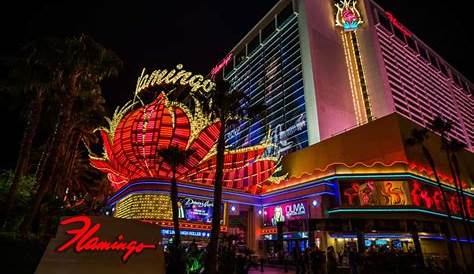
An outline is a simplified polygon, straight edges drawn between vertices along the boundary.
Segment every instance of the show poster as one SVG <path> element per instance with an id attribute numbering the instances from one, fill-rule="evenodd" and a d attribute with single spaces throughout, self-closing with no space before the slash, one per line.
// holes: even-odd
<path id="1" fill-rule="evenodd" d="M 212 223 L 213 205 L 213 201 L 201 199 L 197 199 L 188 197 L 179 197 L 178 202 L 178 208 L 179 218 L 184 219 L 188 221 L 197 222 Z M 221 212 L 225 212 L 223 206 Z"/>
<path id="2" fill-rule="evenodd" d="M 306 202 L 302 201 L 286 203 L 268 207 L 264 207 L 263 212 L 264 226 L 276 226 L 278 222 L 287 222 L 293 220 L 297 220 L 306 219 L 308 215 L 308 208 Z"/>

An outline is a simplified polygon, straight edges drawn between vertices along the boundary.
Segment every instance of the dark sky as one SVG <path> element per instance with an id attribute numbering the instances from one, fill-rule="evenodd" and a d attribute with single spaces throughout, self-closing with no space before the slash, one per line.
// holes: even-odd
<path id="1" fill-rule="evenodd" d="M 2 2 L 0 6 L 0 58 L 4 60 L 15 54 L 21 44 L 32 39 L 43 36 L 63 36 L 84 33 L 91 35 L 94 39 L 117 53 L 124 62 L 125 67 L 118 77 L 106 82 L 104 86 L 104 93 L 111 109 L 128 100 L 131 96 L 137 76 L 143 67 L 152 68 L 169 67 L 182 62 L 188 69 L 205 74 L 243 37 L 277 1 L 273 0 L 169 1 L 37 1 L 27 1 L 15 0 L 14 4 Z M 429 45 L 455 67 L 472 80 L 474 75 L 471 64 L 474 60 L 472 50 L 472 16 L 464 5 L 470 1 L 453 1 L 421 0 L 417 1 L 395 0 L 375 0 L 384 8 L 392 12 L 398 20 Z M 0 156 L 0 168 L 12 167 L 21 135 L 21 120 L 16 106 L 9 106 L 9 102 L 0 102 L 2 117 L 0 121 L 6 126 L 16 128 L 10 135 L 5 137 L 10 146 L 2 145 Z"/>

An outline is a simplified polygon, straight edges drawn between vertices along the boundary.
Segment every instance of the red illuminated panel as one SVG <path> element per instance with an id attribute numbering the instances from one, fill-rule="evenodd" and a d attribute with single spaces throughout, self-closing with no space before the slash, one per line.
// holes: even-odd
<path id="1" fill-rule="evenodd" d="M 76 253 L 89 252 L 99 252 L 116 251 L 123 252 L 121 259 L 125 264 L 132 255 L 141 253 L 146 249 L 156 250 L 157 246 L 156 244 L 147 244 L 134 240 L 126 241 L 123 234 L 118 235 L 114 241 L 108 241 L 99 238 L 96 234 L 101 228 L 101 223 L 93 224 L 90 218 L 86 216 L 76 216 L 61 221 L 59 225 L 80 224 L 80 228 L 67 230 L 66 233 L 74 236 L 67 241 L 59 246 L 56 250 L 60 253 L 72 248 Z"/>
<path id="2" fill-rule="evenodd" d="M 194 117 L 188 117 L 189 111 L 184 110 L 182 106 L 169 101 L 162 93 L 161 95 L 151 103 L 133 111 L 120 120 L 113 133 L 101 131 L 105 153 L 104 158 L 91 157 L 91 165 L 105 173 L 115 189 L 118 190 L 132 180 L 147 178 L 170 180 L 172 176 L 170 167 L 158 154 L 159 150 L 172 146 L 176 146 L 183 150 L 188 149 L 192 152 L 186 162 L 178 166 L 176 177 L 179 181 L 212 184 L 215 178 L 216 154 L 208 155 L 216 143 L 221 130 L 220 122 L 204 124 L 203 128 L 198 132 L 191 132 L 191 123 L 197 121 L 189 121 Z M 225 152 L 224 161 L 224 175 L 223 182 L 224 186 L 254 192 L 257 185 L 261 185 L 272 176 L 276 168 L 276 159 L 262 159 L 261 157 L 266 148 L 264 144 Z"/>

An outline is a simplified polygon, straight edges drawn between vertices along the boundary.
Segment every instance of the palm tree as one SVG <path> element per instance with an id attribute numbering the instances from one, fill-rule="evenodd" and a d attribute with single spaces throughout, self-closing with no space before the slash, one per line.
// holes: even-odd
<path id="1" fill-rule="evenodd" d="M 452 151 L 454 149 L 458 151 L 464 148 L 459 142 L 452 142 L 449 137 L 449 134 L 452 129 L 453 125 L 451 121 L 445 119 L 441 116 L 436 116 L 431 122 L 428 126 L 431 130 L 435 132 L 440 134 L 441 140 L 441 150 L 444 150 L 446 154 L 446 158 L 451 172 L 458 200 L 461 201 L 461 216 L 463 221 L 463 225 L 466 235 L 470 234 L 465 224 L 469 225 L 465 218 L 466 208 L 465 204 L 462 199 L 461 192 L 459 186 L 460 182 L 460 174 L 456 174 L 451 157 Z M 464 262 L 466 262 L 465 257 L 464 251 L 461 246 L 459 242 L 459 238 L 457 234 L 457 230 L 455 228 L 454 230 L 456 234 L 457 242 L 461 252 Z"/>
<path id="2" fill-rule="evenodd" d="M 452 222 L 451 211 L 447 202 L 446 195 L 438 174 L 434 160 L 430 152 L 426 146 L 425 147 L 425 142 L 428 138 L 428 129 L 424 128 L 422 129 L 418 129 L 414 128 L 411 133 L 411 135 L 406 141 L 407 146 L 417 146 L 421 148 L 423 155 L 428 163 L 435 177 L 436 182 L 439 189 L 442 195 L 444 205 L 448 218 L 449 227 L 447 231 L 449 235 L 446 235 L 446 240 L 447 242 L 449 255 L 452 262 L 456 262 L 456 256 L 452 247 L 450 240 L 450 235 L 449 230 L 451 229 L 455 234 L 459 248 L 460 248 L 458 239 L 459 240 L 457 231 L 454 226 Z"/>
<path id="3" fill-rule="evenodd" d="M 462 184 L 461 175 L 459 166 L 459 162 L 457 158 L 457 153 L 465 149 L 466 145 L 463 143 L 461 143 L 454 139 L 446 142 L 444 149 L 447 155 L 451 173 L 455 184 L 456 191 L 458 196 L 458 200 L 461 201 L 461 213 L 463 220 L 463 224 L 465 232 L 471 242 L 474 234 L 470 220 L 472 216 L 470 216 L 464 192 L 464 188 Z M 468 245 L 470 246 L 471 256 L 474 256 L 474 249 L 473 245 Z"/>
<path id="4" fill-rule="evenodd" d="M 41 117 L 43 107 L 43 103 L 47 95 L 57 84 L 57 72 L 53 66 L 56 62 L 58 41 L 54 39 L 40 39 L 26 45 L 21 49 L 20 57 L 14 65 L 12 71 L 11 79 L 15 82 L 7 88 L 14 92 L 23 91 L 30 102 L 27 108 L 26 122 L 14 174 L 7 197 L 6 207 L 3 216 L 3 227 L 6 227 L 10 213 L 14 206 L 16 194 L 20 180 L 23 176 L 27 175 L 33 143 Z"/>
<path id="5" fill-rule="evenodd" d="M 79 37 L 67 38 L 60 46 L 59 61 L 57 65 L 60 76 L 59 94 L 61 98 L 57 120 L 57 129 L 52 134 L 49 149 L 45 154 L 47 159 L 43 164 L 48 168 L 48 176 L 42 175 L 38 180 L 39 186 L 32 204 L 31 210 L 26 215 L 20 227 L 20 233 L 25 234 L 30 231 L 32 221 L 38 212 L 44 197 L 47 192 L 51 187 L 52 179 L 57 172 L 61 156 L 61 151 L 65 151 L 65 146 L 71 132 L 72 116 L 75 104 L 82 92 L 95 89 L 100 82 L 106 78 L 116 75 L 122 64 L 116 54 L 100 45 L 91 38 L 85 35 L 80 35 Z"/>
<path id="6" fill-rule="evenodd" d="M 185 150 L 182 149 L 177 146 L 169 146 L 171 147 L 160 149 L 157 152 L 158 156 L 162 157 L 164 162 L 166 162 L 171 168 L 171 202 L 173 219 L 174 231 L 174 243 L 179 246 L 181 242 L 180 233 L 179 223 L 178 204 L 178 191 L 177 187 L 176 174 L 178 166 L 183 165 L 188 158 L 193 152 L 191 149 Z"/>
<path id="7" fill-rule="evenodd" d="M 229 84 L 223 80 L 219 79 L 216 84 L 216 89 L 211 92 L 208 99 L 213 104 L 204 105 L 204 111 L 208 113 L 213 118 L 218 118 L 221 123 L 221 127 L 217 143 L 216 152 L 216 170 L 214 182 L 214 197 L 213 202 L 214 206 L 213 210 L 211 234 L 209 243 L 207 247 L 207 253 L 206 268 L 209 274 L 217 273 L 217 250 L 220 230 L 221 220 L 222 185 L 224 160 L 226 144 L 225 135 L 226 129 L 244 119 L 255 118 L 263 114 L 265 110 L 265 106 L 258 104 L 251 106 L 245 106 L 248 99 L 242 91 L 231 89 Z"/>
<path id="8" fill-rule="evenodd" d="M 172 213 L 174 232 L 173 250 L 175 254 L 172 255 L 173 258 L 172 261 L 173 270 L 177 273 L 184 274 L 185 270 L 184 264 L 182 258 L 181 246 L 181 241 L 179 224 L 178 201 L 178 191 L 176 178 L 177 170 L 179 166 L 184 164 L 188 158 L 193 152 L 191 149 L 185 150 L 182 149 L 177 146 L 170 146 L 170 147 L 161 149 L 157 151 L 158 156 L 160 156 L 171 168 L 171 199 Z"/>

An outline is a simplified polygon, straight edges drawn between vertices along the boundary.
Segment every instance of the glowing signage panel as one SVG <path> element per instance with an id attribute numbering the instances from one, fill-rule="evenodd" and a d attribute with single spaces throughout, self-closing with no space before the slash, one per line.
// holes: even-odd
<path id="1" fill-rule="evenodd" d="M 213 205 L 213 201 L 201 199 L 197 199 L 188 197 L 179 197 L 178 206 L 179 219 L 184 219 L 188 221 L 197 222 L 212 223 Z M 224 208 L 222 207 L 221 211 L 224 215 Z"/>
<path id="2" fill-rule="evenodd" d="M 161 245 L 161 235 L 159 226 L 138 221 L 102 216 L 74 216 L 61 218 L 56 235 L 50 241 L 35 272 L 37 274 L 65 273 L 72 274 L 84 274 L 123 273 L 127 274 L 138 273 L 153 274 L 165 272 L 163 249 Z"/>
<path id="3" fill-rule="evenodd" d="M 335 18 L 335 22 L 336 26 L 342 27 L 346 31 L 353 31 L 358 29 L 359 25 L 363 23 L 360 13 L 356 7 L 357 1 L 355 0 L 342 0 L 336 4 L 337 10 Z"/>
<path id="4" fill-rule="evenodd" d="M 275 226 L 279 222 L 287 222 L 291 220 L 298 220 L 307 218 L 308 208 L 306 202 L 302 201 L 287 203 L 282 204 L 263 208 L 264 226 Z"/>
<path id="5" fill-rule="evenodd" d="M 60 225 L 65 226 L 63 225 L 77 224 L 81 225 L 79 229 L 70 229 L 66 231 L 66 234 L 73 235 L 70 239 L 62 244 L 57 248 L 57 252 L 63 252 L 70 248 L 78 253 L 87 252 L 101 252 L 114 251 L 123 252 L 121 258 L 122 262 L 126 263 L 131 255 L 142 253 L 145 249 L 150 249 L 155 250 L 158 245 L 154 243 L 148 244 L 135 240 L 126 240 L 124 235 L 120 233 L 117 235 L 116 239 L 110 241 L 100 238 L 97 234 L 100 230 L 102 225 L 98 223 L 93 224 L 89 216 L 75 216 L 61 221 Z"/>

